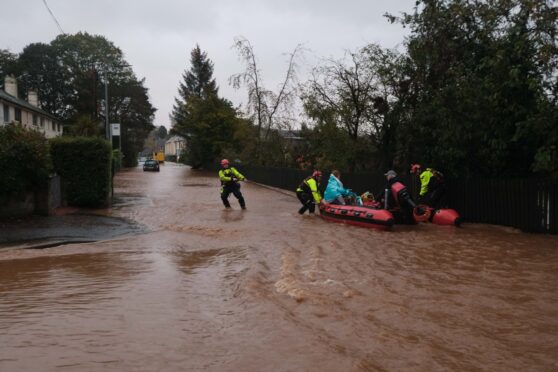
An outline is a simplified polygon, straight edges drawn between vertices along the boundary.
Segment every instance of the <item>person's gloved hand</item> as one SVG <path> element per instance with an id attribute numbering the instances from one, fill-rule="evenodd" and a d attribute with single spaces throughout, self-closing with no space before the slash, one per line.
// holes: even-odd
<path id="1" fill-rule="evenodd" d="M 237 182 L 239 180 L 237 178 L 233 176 L 232 178 L 231 176 L 231 180 L 234 182 Z"/>

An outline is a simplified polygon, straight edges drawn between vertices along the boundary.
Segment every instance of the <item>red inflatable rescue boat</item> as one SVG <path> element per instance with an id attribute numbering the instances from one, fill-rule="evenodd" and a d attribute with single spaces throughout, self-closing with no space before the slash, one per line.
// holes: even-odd
<path id="1" fill-rule="evenodd" d="M 459 214 L 453 209 L 438 209 L 436 210 L 425 205 L 421 205 L 413 210 L 413 216 L 417 222 L 425 222 L 429 221 L 435 224 L 439 225 L 456 226 L 460 226 L 461 222 L 461 218 Z M 422 214 L 417 211 L 420 207 L 423 212 Z"/>
<path id="2" fill-rule="evenodd" d="M 420 205 L 414 209 L 412 218 L 417 222 L 430 222 L 437 225 L 456 226 L 460 226 L 462 220 L 458 212 L 453 209 L 435 209 L 431 208 L 426 205 Z M 371 208 L 374 210 L 382 210 L 386 211 L 378 201 L 364 201 L 364 207 Z M 394 219 L 394 223 L 397 224 L 404 223 L 398 209 L 388 210 Z M 419 213 L 419 208 L 420 210 L 423 213 Z"/>
<path id="3" fill-rule="evenodd" d="M 344 223 L 362 227 L 384 230 L 390 229 L 394 223 L 393 215 L 389 211 L 382 209 L 377 209 L 367 206 L 345 205 L 340 205 L 325 203 L 323 203 L 319 206 L 321 217 L 328 221 Z"/>
<path id="4" fill-rule="evenodd" d="M 453 209 L 439 209 L 434 211 L 431 222 L 438 225 L 447 225 L 460 226 L 461 222 L 461 218 L 459 214 Z"/>

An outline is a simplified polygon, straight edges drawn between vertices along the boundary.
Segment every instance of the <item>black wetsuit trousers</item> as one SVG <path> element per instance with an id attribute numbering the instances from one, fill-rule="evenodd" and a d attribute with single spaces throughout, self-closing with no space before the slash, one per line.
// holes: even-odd
<path id="1" fill-rule="evenodd" d="M 312 194 L 301 191 L 297 191 L 296 193 L 299 200 L 302 204 L 302 206 L 299 210 L 298 213 L 300 214 L 304 214 L 308 209 L 309 213 L 315 213 L 315 205 Z"/>
<path id="2" fill-rule="evenodd" d="M 420 200 L 420 204 L 425 204 L 432 208 L 438 209 L 438 208 L 442 207 L 444 203 L 443 200 L 445 196 L 445 191 L 446 191 L 444 186 L 440 186 L 428 191 Z"/>
<path id="3" fill-rule="evenodd" d="M 240 191 L 240 184 L 236 183 L 235 183 L 231 185 L 226 185 L 222 186 L 221 193 L 221 198 L 223 203 L 226 208 L 230 208 L 231 207 L 229 202 L 228 199 L 231 193 L 237 198 L 241 207 L 241 208 L 245 208 L 245 201 L 241 192 Z"/>

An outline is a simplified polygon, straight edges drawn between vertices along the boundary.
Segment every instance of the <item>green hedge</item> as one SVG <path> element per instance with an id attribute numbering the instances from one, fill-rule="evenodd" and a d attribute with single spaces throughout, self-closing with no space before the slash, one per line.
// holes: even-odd
<path id="1" fill-rule="evenodd" d="M 116 150 L 112 150 L 112 170 L 114 174 L 122 169 L 122 159 L 123 157 L 121 153 L 118 149 L 114 149 Z"/>
<path id="2" fill-rule="evenodd" d="M 131 145 L 128 146 L 123 148 L 123 153 L 122 166 L 125 167 L 136 167 L 138 164 L 137 154 L 137 150 Z"/>
<path id="3" fill-rule="evenodd" d="M 62 177 L 66 200 L 69 205 L 92 207 L 104 206 L 108 202 L 111 189 L 111 178 L 112 152 L 110 144 L 101 138 L 85 137 L 61 137 L 50 140 L 54 170 Z"/>
<path id="4" fill-rule="evenodd" d="M 40 187 L 47 178 L 50 168 L 50 159 L 48 147 L 48 142 L 42 134 L 36 131 L 25 129 L 19 125 L 10 124 L 0 127 L 0 189 L 4 197 L 14 195 L 20 195 L 28 191 L 33 191 Z"/>

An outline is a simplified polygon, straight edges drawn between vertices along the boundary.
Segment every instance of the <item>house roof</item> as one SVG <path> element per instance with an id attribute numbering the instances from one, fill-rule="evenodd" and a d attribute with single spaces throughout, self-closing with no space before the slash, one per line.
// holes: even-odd
<path id="1" fill-rule="evenodd" d="M 30 111 L 35 112 L 48 117 L 54 120 L 58 121 L 60 120 L 53 115 L 37 107 L 32 105 L 26 101 L 22 99 L 13 96 L 7 93 L 3 90 L 0 90 L 0 100 L 3 100 L 24 108 Z"/>
<path id="2" fill-rule="evenodd" d="M 304 138 L 300 136 L 301 131 L 299 130 L 279 130 L 278 132 L 280 136 L 284 138 L 284 139 L 295 140 L 304 140 Z"/>
<path id="3" fill-rule="evenodd" d="M 177 135 L 175 135 L 171 137 L 164 143 L 180 142 L 184 142 L 186 140 L 182 137 Z"/>

